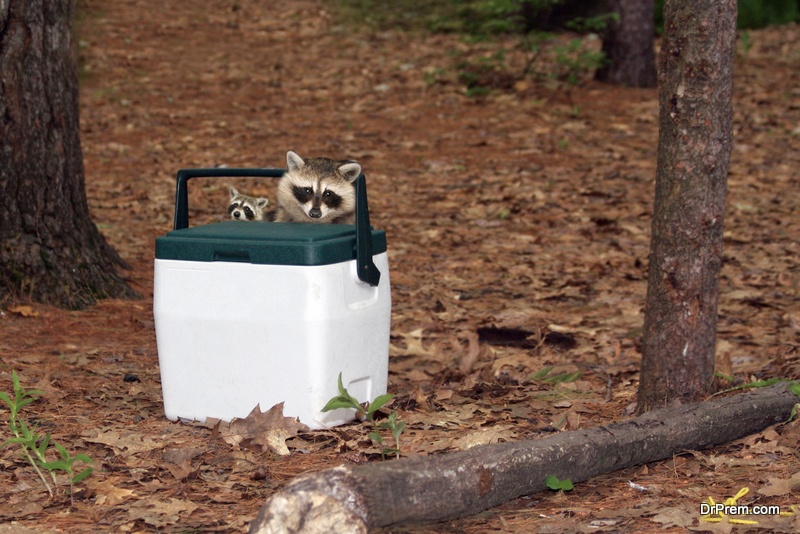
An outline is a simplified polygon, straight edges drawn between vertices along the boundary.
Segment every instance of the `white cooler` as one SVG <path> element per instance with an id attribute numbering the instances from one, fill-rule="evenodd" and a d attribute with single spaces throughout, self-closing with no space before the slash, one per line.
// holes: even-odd
<path id="1" fill-rule="evenodd" d="M 165 415 L 170 419 L 244 418 L 259 404 L 263 412 L 284 401 L 284 415 L 297 418 L 314 430 L 344 423 L 354 418 L 354 410 L 320 411 L 331 398 L 338 395 L 337 378 L 340 373 L 346 390 L 360 401 L 371 401 L 386 392 L 387 384 L 391 302 L 385 232 L 370 229 L 363 174 L 357 181 L 357 225 L 228 221 L 188 228 L 187 181 L 195 177 L 281 176 L 282 169 L 192 169 L 179 171 L 174 230 L 156 240 L 154 312 Z"/>

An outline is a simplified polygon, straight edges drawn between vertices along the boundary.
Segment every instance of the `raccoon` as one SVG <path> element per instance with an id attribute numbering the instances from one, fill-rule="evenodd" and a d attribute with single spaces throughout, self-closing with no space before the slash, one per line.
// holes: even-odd
<path id="1" fill-rule="evenodd" d="M 234 188 L 230 186 L 230 203 L 228 209 L 232 221 L 233 220 L 243 221 L 264 220 L 264 210 L 270 201 L 265 198 L 256 198 L 241 194 Z"/>
<path id="2" fill-rule="evenodd" d="M 356 198 L 354 182 L 361 172 L 361 165 L 355 161 L 345 160 L 338 161 L 321 157 L 304 160 L 290 149 L 287 153 L 287 170 L 278 185 L 277 206 L 274 216 L 274 222 L 300 222 L 354 224 Z"/>

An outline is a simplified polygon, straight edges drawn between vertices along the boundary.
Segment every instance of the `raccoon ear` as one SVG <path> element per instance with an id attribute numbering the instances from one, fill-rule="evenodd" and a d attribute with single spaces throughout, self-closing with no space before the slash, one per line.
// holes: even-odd
<path id="1" fill-rule="evenodd" d="M 258 198 L 257 201 L 257 206 L 259 209 L 263 209 L 269 204 L 269 200 L 265 198 Z"/>
<path id="2" fill-rule="evenodd" d="M 237 190 L 235 188 L 231 187 L 229 188 L 230 196 L 231 200 L 236 196 L 239 194 Z"/>
<path id="3" fill-rule="evenodd" d="M 350 162 L 340 166 L 338 169 L 339 172 L 346 181 L 351 182 L 355 181 L 358 177 L 362 169 L 360 165 L 356 162 Z"/>
<path id="4" fill-rule="evenodd" d="M 289 171 L 293 171 L 302 168 L 305 164 L 305 162 L 298 154 L 291 150 L 289 150 L 286 155 L 287 163 L 287 167 Z"/>

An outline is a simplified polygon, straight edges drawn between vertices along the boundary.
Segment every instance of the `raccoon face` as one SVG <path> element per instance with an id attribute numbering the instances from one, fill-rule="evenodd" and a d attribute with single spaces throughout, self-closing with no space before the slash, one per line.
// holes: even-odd
<path id="1" fill-rule="evenodd" d="M 287 171 L 279 185 L 278 196 L 280 219 L 296 222 L 314 222 L 318 223 L 349 222 L 355 210 L 355 191 L 354 182 L 361 172 L 361 166 L 355 161 L 337 161 L 326 158 L 315 158 L 304 160 L 292 150 L 287 155 Z"/>
<path id="2" fill-rule="evenodd" d="M 292 193 L 297 202 L 301 205 L 308 216 L 313 219 L 319 219 L 326 215 L 333 213 L 338 212 L 344 203 L 344 198 L 336 193 L 334 189 L 326 189 L 320 193 L 315 191 L 313 186 L 306 186 L 292 185 Z"/>
<path id="3" fill-rule="evenodd" d="M 270 200 L 263 198 L 256 198 L 245 195 L 239 193 L 235 188 L 230 187 L 230 203 L 228 208 L 228 212 L 232 220 L 246 221 L 263 220 L 263 213 Z"/>

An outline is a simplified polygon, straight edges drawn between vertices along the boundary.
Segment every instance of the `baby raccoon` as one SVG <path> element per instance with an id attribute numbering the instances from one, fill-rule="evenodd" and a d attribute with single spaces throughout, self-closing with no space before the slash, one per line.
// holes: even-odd
<path id="1" fill-rule="evenodd" d="M 228 208 L 228 212 L 232 220 L 246 221 L 263 220 L 264 210 L 270 201 L 265 198 L 256 198 L 241 194 L 234 188 L 230 186 L 230 203 Z"/>
<path id="2" fill-rule="evenodd" d="M 290 149 L 287 153 L 287 170 L 278 184 L 277 205 L 274 217 L 275 222 L 301 222 L 355 224 L 355 182 L 361 171 L 361 165 L 354 161 L 344 160 L 338 161 L 321 157 L 304 160 Z"/>

